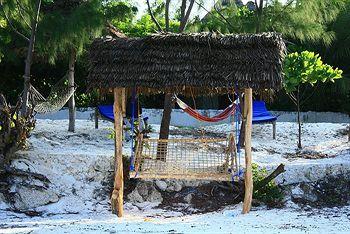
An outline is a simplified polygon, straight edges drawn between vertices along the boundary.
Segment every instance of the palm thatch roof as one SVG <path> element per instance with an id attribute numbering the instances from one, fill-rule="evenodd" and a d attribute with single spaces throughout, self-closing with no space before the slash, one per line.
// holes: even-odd
<path id="1" fill-rule="evenodd" d="M 285 45 L 280 35 L 275 33 L 231 35 L 226 35 L 207 33 L 199 33 L 197 34 L 157 34 L 142 38 L 117 38 L 107 37 L 94 41 L 89 52 L 90 65 L 88 79 L 88 87 L 94 88 L 136 87 L 149 88 L 156 90 L 182 89 L 190 87 L 197 89 L 214 89 L 231 88 L 236 85 L 242 88 L 265 89 L 269 88 L 280 89 L 282 82 L 282 64 L 285 53 Z"/>

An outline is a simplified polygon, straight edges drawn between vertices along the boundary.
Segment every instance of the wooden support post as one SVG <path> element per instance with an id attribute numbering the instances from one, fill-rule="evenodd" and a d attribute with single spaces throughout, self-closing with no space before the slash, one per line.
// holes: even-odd
<path id="1" fill-rule="evenodd" d="M 125 117 L 126 117 L 126 91 L 124 87 L 122 90 L 122 116 Z"/>
<path id="2" fill-rule="evenodd" d="M 114 120 L 115 136 L 115 156 L 114 183 L 114 187 L 111 198 L 112 213 L 118 215 L 118 217 L 123 217 L 123 191 L 124 187 L 123 176 L 123 170 L 122 147 L 123 122 L 122 112 L 123 106 L 122 101 L 126 99 L 121 96 L 126 93 L 123 92 L 123 88 L 114 88 L 114 116 L 115 122 Z"/>
<path id="3" fill-rule="evenodd" d="M 139 134 L 137 137 L 137 139 L 135 147 L 135 156 L 134 161 L 135 159 L 135 165 L 134 169 L 136 173 L 139 171 L 140 166 L 142 159 L 143 142 L 143 134 Z"/>
<path id="4" fill-rule="evenodd" d="M 99 110 L 98 112 L 98 107 L 96 107 L 95 110 L 95 117 L 94 115 L 95 119 L 95 129 L 98 129 L 99 124 L 98 121 L 99 121 L 98 118 L 99 112 L 98 114 Z"/>
<path id="5" fill-rule="evenodd" d="M 273 130 L 273 139 L 276 139 L 276 121 L 274 121 L 272 122 Z"/>
<path id="6" fill-rule="evenodd" d="M 245 162 L 246 166 L 245 173 L 245 193 L 244 200 L 243 209 L 242 213 L 245 214 L 249 212 L 251 208 L 252 199 L 253 191 L 253 187 L 252 164 L 251 142 L 252 126 L 252 90 L 250 87 L 249 89 L 245 89 L 244 94 L 244 118 L 246 119 L 245 124 Z"/>

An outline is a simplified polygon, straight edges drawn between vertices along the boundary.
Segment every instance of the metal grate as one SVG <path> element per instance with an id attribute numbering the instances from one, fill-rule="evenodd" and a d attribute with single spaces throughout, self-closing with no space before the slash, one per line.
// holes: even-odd
<path id="1" fill-rule="evenodd" d="M 167 179 L 194 179 L 217 180 L 231 180 L 231 174 L 237 170 L 237 164 L 235 155 L 230 139 L 222 138 L 209 138 L 191 139 L 185 138 L 161 140 L 159 139 L 142 139 L 142 136 L 137 140 L 143 144 L 137 144 L 135 152 L 135 170 L 130 173 L 131 178 Z"/>

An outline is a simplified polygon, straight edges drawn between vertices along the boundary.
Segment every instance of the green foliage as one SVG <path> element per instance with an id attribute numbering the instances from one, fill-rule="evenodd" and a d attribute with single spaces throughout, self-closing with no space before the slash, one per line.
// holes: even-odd
<path id="1" fill-rule="evenodd" d="M 143 122 L 142 130 L 140 132 L 140 126 L 139 128 L 140 123 L 138 119 L 135 119 L 134 122 L 134 128 L 132 133 L 131 131 L 131 127 L 123 125 L 123 130 L 124 132 L 128 132 L 133 135 L 133 144 L 135 148 L 138 143 L 138 136 L 141 134 L 143 134 L 144 139 L 150 137 L 147 135 L 155 131 L 154 130 L 151 125 L 150 126 L 147 122 Z M 115 131 L 113 128 L 109 128 L 110 133 L 106 136 L 110 139 L 115 139 Z M 149 148 L 149 145 L 145 142 L 143 142 L 144 146 L 144 147 Z M 125 134 L 123 134 L 123 137 L 125 137 Z M 132 149 L 135 150 L 135 149 L 136 148 Z"/>
<path id="2" fill-rule="evenodd" d="M 334 80 L 342 78 L 342 71 L 337 68 L 332 68 L 332 66 L 323 63 L 319 55 L 312 52 L 307 51 L 303 51 L 300 53 L 297 52 L 287 55 L 284 61 L 284 72 L 285 76 L 284 83 L 284 87 L 287 93 L 290 93 L 296 91 L 298 86 L 302 84 L 308 84 L 313 85 L 319 82 L 327 82 L 329 81 L 334 82 Z"/>
<path id="3" fill-rule="evenodd" d="M 38 27 L 38 48 L 40 52 L 46 55 L 51 63 L 54 63 L 56 59 L 60 58 L 60 56 L 69 54 L 73 48 L 80 55 L 84 50 L 85 46 L 91 42 L 95 38 L 99 36 L 104 28 L 104 16 L 101 1 L 97 0 L 92 0 L 80 4 L 80 5 L 69 11 L 57 10 L 51 12 L 44 15 Z"/>
<path id="4" fill-rule="evenodd" d="M 294 40 L 304 42 L 315 42 L 320 40 L 325 44 L 329 45 L 334 40 L 334 32 L 329 30 L 327 26 L 336 19 L 339 13 L 343 8 L 347 0 L 297 0 L 299 1 L 291 0 L 284 4 L 280 1 L 276 0 L 270 0 L 264 6 L 261 18 L 257 17 L 256 11 L 249 10 L 246 6 L 239 7 L 234 4 L 230 4 L 219 9 L 220 15 L 214 8 L 203 20 L 196 20 L 191 27 L 191 31 L 218 31 L 222 33 L 255 33 L 258 25 L 260 26 L 260 31 L 263 32 L 273 31 L 282 33 L 284 37 Z"/>
<path id="5" fill-rule="evenodd" d="M 253 193 L 253 198 L 264 203 L 269 206 L 275 206 L 281 204 L 281 203 L 283 199 L 283 192 L 280 188 L 275 182 L 276 181 L 272 180 L 267 185 L 262 188 L 258 190 L 254 190 Z M 266 168 L 259 168 L 258 164 L 253 163 L 252 165 L 253 173 L 253 179 L 254 187 L 259 184 L 259 182 L 263 180 L 269 174 Z"/>
<path id="6" fill-rule="evenodd" d="M 149 14 L 145 14 L 138 20 L 134 22 L 132 21 L 127 20 L 115 22 L 114 25 L 129 37 L 144 37 L 152 33 L 156 33 L 157 32 L 157 28 L 155 24 L 153 22 L 150 15 Z M 174 20 L 170 20 L 169 25 L 169 31 L 172 32 L 176 32 L 178 29 L 180 24 L 179 22 Z M 160 16 L 158 16 L 158 21 L 162 28 L 165 28 L 165 22 L 164 18 L 160 18 Z"/>
<path id="7" fill-rule="evenodd" d="M 27 41 L 23 38 L 26 37 L 29 38 L 30 34 L 30 27 L 32 19 L 35 15 L 34 10 L 36 1 L 26 0 L 8 0 L 4 1 L 2 0 L 0 6 L 0 62 L 4 59 L 12 60 L 17 59 L 13 49 L 15 46 L 17 50 L 27 45 Z M 16 31 L 22 34 L 24 37 L 17 34 Z"/>
<path id="8" fill-rule="evenodd" d="M 251 33 L 255 32 L 254 16 L 255 18 L 254 12 L 249 10 L 246 6 L 238 7 L 234 4 L 227 7 L 223 7 L 220 11 L 220 14 L 215 10 L 212 10 L 206 17 L 202 19 L 196 18 L 190 26 L 189 24 L 189 31 L 193 32 L 204 31 L 208 31 L 226 33 Z M 225 20 L 219 15 L 221 14 L 227 19 Z"/>
<path id="9" fill-rule="evenodd" d="M 117 25 L 120 22 L 131 23 L 136 14 L 138 10 L 136 7 L 127 2 L 121 1 L 111 1 L 104 5 L 103 9 L 105 18 L 113 24 Z"/>
<path id="10" fill-rule="evenodd" d="M 150 34 L 150 33 L 154 33 L 158 30 L 157 29 L 155 25 L 152 21 L 150 16 L 146 14 L 147 15 L 142 16 L 140 19 L 135 22 L 129 21 L 120 21 L 116 23 L 115 22 L 115 26 L 128 36 L 135 37 L 143 37 Z"/>
<path id="11" fill-rule="evenodd" d="M 98 96 L 96 92 L 90 92 L 88 93 L 81 93 L 76 95 L 76 105 L 80 107 L 89 107 L 97 105 Z"/>
<path id="12" fill-rule="evenodd" d="M 9 35 L 6 33 L 4 33 L 7 26 L 7 24 L 6 20 L 2 17 L 0 17 L 0 63 L 4 55 L 4 48 L 9 41 Z"/>
<path id="13" fill-rule="evenodd" d="M 312 86 L 319 82 L 325 83 L 329 81 L 334 82 L 334 80 L 342 78 L 342 71 L 327 64 L 323 63 L 319 55 L 312 52 L 307 51 L 303 51 L 300 53 L 296 52 L 288 55 L 287 56 L 284 61 L 284 72 L 285 76 L 283 85 L 286 92 L 295 105 L 297 109 L 298 133 L 298 148 L 301 149 L 302 148 L 301 139 L 302 130 L 300 114 L 301 108 L 305 102 L 305 100 L 309 99 L 313 94 L 313 92 L 306 97 L 306 88 L 308 84 Z M 304 89 L 302 92 L 300 88 L 303 84 Z"/>
<path id="14" fill-rule="evenodd" d="M 333 58 L 339 61 L 343 59 L 347 60 L 347 65 L 349 65 L 350 64 L 349 59 L 345 59 L 350 57 L 350 42 L 349 44 L 350 32 L 349 28 L 350 22 L 350 0 L 346 0 L 346 5 L 344 8 L 340 13 L 335 21 L 331 24 L 330 28 L 335 32 L 335 40 L 332 45 L 331 49 L 332 49 L 331 53 L 329 55 Z"/>

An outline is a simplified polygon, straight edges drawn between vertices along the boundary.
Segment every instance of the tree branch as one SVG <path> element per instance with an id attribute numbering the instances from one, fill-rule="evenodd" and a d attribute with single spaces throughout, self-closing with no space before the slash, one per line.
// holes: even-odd
<path id="1" fill-rule="evenodd" d="M 194 0 L 190 0 L 190 4 L 184 16 L 185 17 L 181 19 L 180 27 L 179 28 L 179 32 L 183 32 L 189 19 L 190 14 L 192 10 L 194 4 Z"/>
<path id="2" fill-rule="evenodd" d="M 165 22 L 166 32 L 170 31 L 169 30 L 169 9 L 171 0 L 166 0 L 165 7 Z"/>
<path id="3" fill-rule="evenodd" d="M 182 24 L 182 22 L 185 16 L 186 7 L 187 3 L 187 0 L 182 0 L 182 3 L 180 9 L 180 24 Z"/>
<path id="4" fill-rule="evenodd" d="M 6 11 L 4 9 L 3 4 L 1 1 L 0 6 L 2 11 L 4 15 L 5 19 L 12 30 L 21 37 L 28 42 L 29 42 L 29 38 L 17 30 L 11 22 L 7 14 L 6 15 Z"/>
<path id="5" fill-rule="evenodd" d="M 295 0 L 291 0 L 285 4 L 280 12 L 279 12 L 274 16 L 271 17 L 274 18 L 270 20 L 274 21 L 279 17 L 284 14 L 285 10 L 294 2 L 295 2 Z"/>
<path id="6" fill-rule="evenodd" d="M 19 0 L 16 0 L 16 4 L 18 9 L 19 14 L 23 21 L 31 31 L 32 28 L 25 18 L 22 11 L 26 11 L 23 7 L 18 1 Z"/>
<path id="7" fill-rule="evenodd" d="M 297 105 L 297 99 L 293 93 L 287 93 L 287 94 L 295 105 Z"/>
<path id="8" fill-rule="evenodd" d="M 215 10 L 222 19 L 230 26 L 232 30 L 234 29 L 233 25 L 229 22 L 227 18 L 225 17 L 224 16 L 219 10 L 215 4 L 214 3 L 214 8 Z"/>
<path id="9" fill-rule="evenodd" d="M 163 31 L 160 25 L 155 17 L 153 13 L 150 5 L 149 0 L 147 0 L 148 11 L 150 15 L 153 22 L 155 23 L 157 27 L 159 32 L 163 32 Z"/>
<path id="10" fill-rule="evenodd" d="M 285 172 L 284 164 L 280 164 L 272 173 L 262 180 L 258 182 L 257 183 L 254 187 L 254 190 L 259 190 L 263 188 L 271 181 L 279 175 L 284 172 Z"/>
<path id="11" fill-rule="evenodd" d="M 223 21 L 222 21 L 220 17 L 218 17 L 204 7 L 202 4 L 195 0 L 194 2 L 200 7 L 204 10 L 209 14 L 221 21 L 223 23 L 228 23 Z"/>
<path id="12" fill-rule="evenodd" d="M 300 96 L 301 99 L 303 99 L 305 94 L 306 94 L 306 93 L 308 89 L 307 90 L 307 86 L 305 83 L 303 86 L 304 88 L 301 93 Z M 300 85 L 301 87 L 301 84 Z"/>
<path id="13" fill-rule="evenodd" d="M 30 15 L 31 14 L 29 10 L 24 7 L 24 6 L 20 4 L 18 0 L 16 0 L 17 6 L 26 13 Z"/>
<path id="14" fill-rule="evenodd" d="M 310 95 L 306 98 L 304 99 L 302 96 L 303 101 L 301 103 L 300 101 L 300 106 L 303 106 L 315 93 L 319 84 L 317 82 L 316 87 L 313 88 L 313 90 Z"/>

